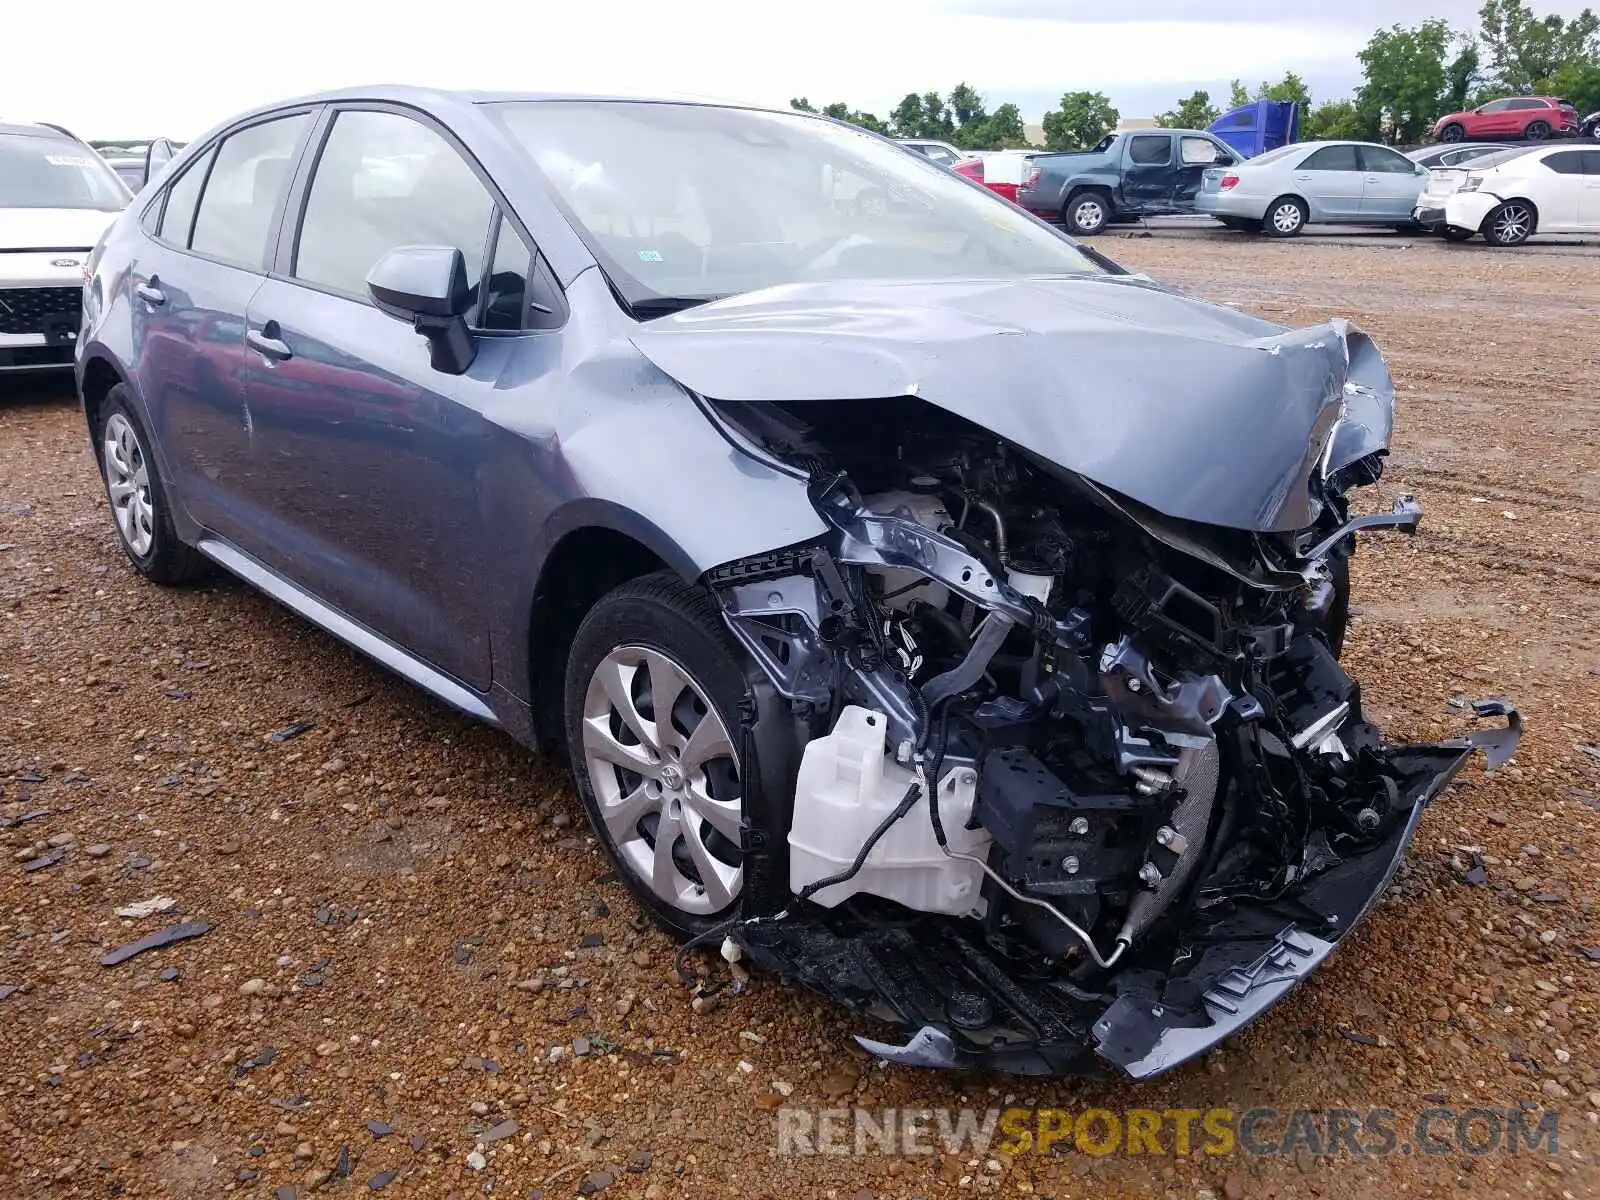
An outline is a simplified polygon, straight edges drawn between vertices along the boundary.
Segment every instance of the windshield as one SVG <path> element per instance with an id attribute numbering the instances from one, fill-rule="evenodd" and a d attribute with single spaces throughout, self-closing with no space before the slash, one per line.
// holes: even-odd
<path id="1" fill-rule="evenodd" d="M 802 115 L 709 106 L 623 101 L 496 102 L 497 117 L 531 156 L 571 223 L 627 301 L 633 306 L 705 300 L 784 284 L 852 279 L 997 278 L 1105 273 L 1094 257 L 1000 198 L 974 188 L 926 159 L 854 128 Z"/>
<path id="2" fill-rule="evenodd" d="M 127 188 L 103 160 L 91 150 L 67 139 L 19 134 L 0 134 L 0 208 L 51 208 L 120 211 L 132 198 Z"/>

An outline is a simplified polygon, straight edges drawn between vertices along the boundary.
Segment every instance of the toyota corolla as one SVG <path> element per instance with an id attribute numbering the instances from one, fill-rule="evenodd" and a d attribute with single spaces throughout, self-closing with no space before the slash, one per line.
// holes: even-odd
<path id="1" fill-rule="evenodd" d="M 1393 744 L 1364 714 L 1360 688 L 1341 666 L 1352 555 L 1362 530 L 1414 532 L 1421 510 L 1409 495 L 1374 513 L 1359 502 L 1384 467 L 1395 392 L 1377 347 L 1342 320 L 1294 330 L 1166 290 L 883 138 L 811 115 L 718 105 L 391 90 L 327 94 L 252 112 L 194 141 L 95 252 L 77 363 L 82 402 L 118 533 L 135 568 L 164 585 L 225 568 L 440 698 L 528 745 L 563 746 L 596 835 L 642 906 L 678 935 L 803 981 L 897 1030 L 863 1042 L 890 1061 L 1053 1074 L 1111 1065 L 1143 1078 L 1190 1058 L 1253 1019 L 1327 956 L 1386 888 L 1426 806 L 1476 749 L 1494 766 L 1514 750 L 1520 719 L 1498 699 L 1476 712 L 1505 720 L 1436 744 Z"/>

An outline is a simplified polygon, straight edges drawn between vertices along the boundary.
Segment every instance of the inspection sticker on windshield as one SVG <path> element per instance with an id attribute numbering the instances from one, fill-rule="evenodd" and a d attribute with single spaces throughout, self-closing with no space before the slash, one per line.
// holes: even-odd
<path id="1" fill-rule="evenodd" d="M 45 159 L 49 164 L 59 166 L 84 167 L 91 166 L 89 158 L 77 155 L 47 154 Z"/>
<path id="2" fill-rule="evenodd" d="M 658 250 L 644 249 L 637 250 L 637 256 L 641 261 L 658 263 L 665 261 L 662 255 Z"/>

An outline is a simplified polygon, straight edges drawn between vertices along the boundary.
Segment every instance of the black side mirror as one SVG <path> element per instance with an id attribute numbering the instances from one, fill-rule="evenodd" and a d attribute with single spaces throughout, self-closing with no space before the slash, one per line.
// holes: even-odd
<path id="1" fill-rule="evenodd" d="M 475 299 L 467 280 L 463 255 L 458 248 L 439 246 L 402 246 L 389 250 L 367 274 L 368 295 L 379 310 L 408 323 L 429 341 L 431 365 L 441 372 L 459 375 L 466 371 L 475 357 L 476 345 L 467 328 L 465 318 Z"/>

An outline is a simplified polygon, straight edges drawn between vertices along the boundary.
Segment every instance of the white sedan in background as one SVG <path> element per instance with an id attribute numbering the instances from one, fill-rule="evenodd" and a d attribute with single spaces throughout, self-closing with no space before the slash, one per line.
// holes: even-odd
<path id="1" fill-rule="evenodd" d="M 1273 237 L 1291 237 L 1300 234 L 1307 224 L 1356 224 L 1412 228 L 1417 199 L 1430 172 L 1391 148 L 1366 142 L 1326 141 L 1291 144 L 1232 166 L 1205 170 L 1195 204 L 1196 212 L 1213 216 L 1229 227 L 1257 229 Z"/>
<path id="2" fill-rule="evenodd" d="M 1476 162 L 1467 171 L 1436 172 L 1419 200 L 1415 216 L 1420 225 L 1441 228 L 1447 240 L 1464 241 L 1479 232 L 1492 246 L 1517 246 L 1536 233 L 1600 233 L 1600 149 L 1566 145 L 1513 151 Z"/>

